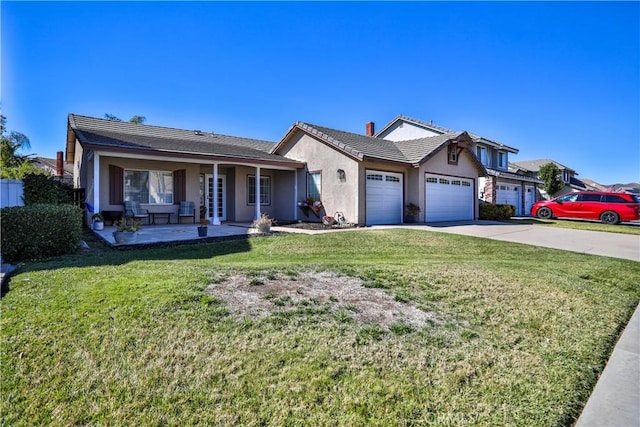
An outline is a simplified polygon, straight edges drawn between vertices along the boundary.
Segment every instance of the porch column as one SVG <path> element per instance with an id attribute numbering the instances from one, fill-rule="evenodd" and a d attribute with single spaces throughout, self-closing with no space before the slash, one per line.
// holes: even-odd
<path id="1" fill-rule="evenodd" d="M 298 218 L 298 215 L 299 209 L 297 205 L 298 197 L 298 169 L 294 169 L 294 192 L 293 205 L 294 213 L 293 217 L 297 222 Z"/>
<path id="2" fill-rule="evenodd" d="M 93 158 L 94 162 L 93 167 L 93 186 L 94 184 L 93 193 L 93 203 L 94 213 L 100 212 L 100 169 L 99 165 L 100 161 L 100 157 L 94 150 L 94 154 Z"/>
<path id="3" fill-rule="evenodd" d="M 211 225 L 220 225 L 221 223 L 219 218 L 218 195 L 218 164 L 214 162 L 213 167 L 213 187 L 212 191 L 213 203 L 213 212 L 211 216 Z"/>
<path id="4" fill-rule="evenodd" d="M 260 167 L 258 166 L 256 167 L 255 182 L 255 220 L 259 219 L 261 215 L 260 202 Z"/>

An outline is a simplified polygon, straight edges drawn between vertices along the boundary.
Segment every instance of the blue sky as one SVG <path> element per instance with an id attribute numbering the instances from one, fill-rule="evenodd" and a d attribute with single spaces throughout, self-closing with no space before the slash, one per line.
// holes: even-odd
<path id="1" fill-rule="evenodd" d="M 466 130 L 520 149 L 511 161 L 551 158 L 579 172 L 579 176 L 606 184 L 640 181 L 640 2 L 402 2 L 313 2 L 309 3 L 233 2 L 1 2 L 1 107 L 9 128 L 28 135 L 33 153 L 50 158 L 65 145 L 67 113 L 102 117 L 108 112 L 126 120 L 135 115 L 147 116 L 147 124 L 192 129 L 276 141 L 283 137 L 290 125 L 297 120 L 363 134 L 366 121 L 374 121 L 379 129 L 399 113 L 456 130 Z"/>

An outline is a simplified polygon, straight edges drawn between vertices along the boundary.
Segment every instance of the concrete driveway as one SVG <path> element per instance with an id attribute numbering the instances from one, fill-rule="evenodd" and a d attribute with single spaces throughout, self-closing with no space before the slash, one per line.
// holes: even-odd
<path id="1" fill-rule="evenodd" d="M 640 236 L 636 235 L 568 229 L 537 225 L 498 222 L 492 221 L 474 221 L 472 222 L 461 222 L 405 225 L 396 227 L 416 229 L 423 229 L 431 231 L 466 235 L 538 246 L 596 255 L 640 261 Z"/>

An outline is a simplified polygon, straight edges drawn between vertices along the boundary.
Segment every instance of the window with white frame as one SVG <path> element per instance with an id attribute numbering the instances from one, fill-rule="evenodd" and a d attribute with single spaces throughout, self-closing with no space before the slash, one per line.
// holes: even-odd
<path id="1" fill-rule="evenodd" d="M 487 151 L 486 147 L 478 146 L 477 149 L 477 156 L 482 165 L 487 166 Z"/>
<path id="2" fill-rule="evenodd" d="M 505 152 L 499 152 L 498 155 L 498 168 L 505 169 L 507 169 L 507 153 Z"/>
<path id="3" fill-rule="evenodd" d="M 312 172 L 308 173 L 307 180 L 307 198 L 311 198 L 315 201 L 321 201 L 321 172 Z"/>
<path id="4" fill-rule="evenodd" d="M 124 201 L 135 201 L 146 204 L 173 204 L 173 173 L 169 171 L 139 170 L 124 170 Z"/>
<path id="5" fill-rule="evenodd" d="M 270 205 L 271 197 L 271 176 L 260 176 L 260 205 Z M 249 175 L 247 181 L 247 203 L 250 205 L 256 205 L 256 181 L 255 176 Z"/>

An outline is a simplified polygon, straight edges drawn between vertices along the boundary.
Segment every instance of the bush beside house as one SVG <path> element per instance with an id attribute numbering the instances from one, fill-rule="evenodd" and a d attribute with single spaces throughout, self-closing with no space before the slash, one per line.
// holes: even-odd
<path id="1" fill-rule="evenodd" d="M 25 205 L 42 204 L 48 204 L 73 203 L 73 185 L 61 182 L 52 176 L 41 174 L 28 174 L 23 177 L 23 197 Z"/>
<path id="2" fill-rule="evenodd" d="M 3 261 L 14 263 L 20 261 L 37 259 L 66 254 L 75 251 L 81 241 L 82 227 L 82 211 L 79 207 L 68 204 L 35 204 L 30 206 L 4 208 L 0 210 L 1 221 L 0 226 L 0 242 Z"/>
<path id="3" fill-rule="evenodd" d="M 496 220 L 507 219 L 515 215 L 515 208 L 513 205 L 482 203 L 479 209 L 479 219 L 484 220 Z"/>

